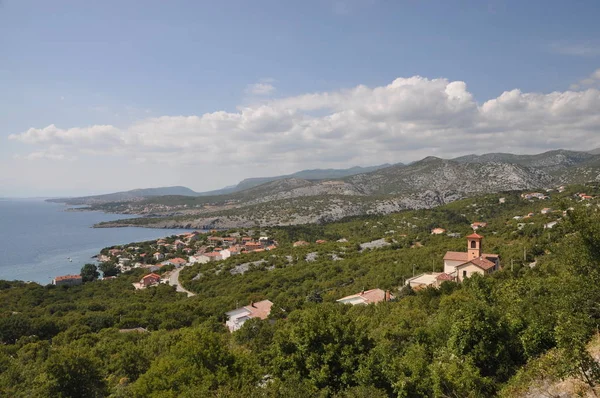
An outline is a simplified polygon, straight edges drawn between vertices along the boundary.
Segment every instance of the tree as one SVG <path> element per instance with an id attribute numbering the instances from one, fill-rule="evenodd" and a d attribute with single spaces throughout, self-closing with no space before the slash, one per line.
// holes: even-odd
<path id="1" fill-rule="evenodd" d="M 45 371 L 47 378 L 46 391 L 49 396 L 56 397 L 101 397 L 105 395 L 106 391 L 105 383 L 99 369 L 99 365 L 97 361 L 81 351 L 73 351 L 69 349 L 64 349 L 54 353 L 49 359 L 46 364 Z"/>
<path id="2" fill-rule="evenodd" d="M 105 262 L 101 264 L 99 268 L 102 273 L 103 273 L 103 277 L 115 276 L 120 272 L 118 267 L 117 267 L 115 263 L 111 262 Z"/>
<path id="3" fill-rule="evenodd" d="M 97 267 L 93 264 L 87 263 L 82 267 L 80 272 L 82 279 L 83 282 L 88 282 L 96 280 L 99 276 L 99 272 L 97 271 Z"/>

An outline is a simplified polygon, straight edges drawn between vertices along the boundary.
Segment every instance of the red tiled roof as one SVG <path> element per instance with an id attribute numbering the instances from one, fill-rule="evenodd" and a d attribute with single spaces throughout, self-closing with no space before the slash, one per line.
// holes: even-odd
<path id="1" fill-rule="evenodd" d="M 443 259 L 445 260 L 454 261 L 468 261 L 468 253 L 466 252 L 461 252 L 447 251 Z"/>
<path id="2" fill-rule="evenodd" d="M 175 259 L 167 260 L 175 264 L 183 264 L 187 262 L 187 261 L 181 258 L 173 258 Z"/>
<path id="3" fill-rule="evenodd" d="M 454 278 L 449 275 L 446 273 L 440 273 L 436 278 L 436 280 L 445 281 L 453 280 Z"/>
<path id="4" fill-rule="evenodd" d="M 54 278 L 56 282 L 57 281 L 67 280 L 76 279 L 82 279 L 81 275 L 77 275 L 71 274 L 73 275 L 68 275 L 58 276 Z"/>
<path id="5" fill-rule="evenodd" d="M 476 233 L 474 233 L 466 237 L 468 239 L 483 239 L 483 236 L 480 235 Z"/>
<path id="6" fill-rule="evenodd" d="M 467 252 L 461 252 L 447 251 L 443 259 L 445 260 L 454 261 L 463 261 L 465 262 L 469 260 Z M 483 253 L 482 256 L 484 258 L 496 258 L 500 256 L 496 254 L 495 254 Z"/>
<path id="7" fill-rule="evenodd" d="M 146 275 L 141 279 L 144 280 L 145 280 L 149 278 L 158 279 L 162 278 L 160 277 L 161 276 L 155 273 L 151 273 L 147 275 Z"/>
<path id="8" fill-rule="evenodd" d="M 495 265 L 495 263 L 486 259 L 482 257 L 483 258 L 476 258 L 458 266 L 457 265 L 457 269 L 469 264 L 473 264 L 480 268 L 484 270 L 492 269 Z"/>
<path id="9" fill-rule="evenodd" d="M 359 297 L 365 300 L 366 303 L 368 304 L 381 302 L 385 300 L 385 291 L 381 289 L 376 288 L 359 293 L 354 295 L 348 296 L 338 300 L 337 301 Z M 394 296 L 390 294 L 390 299 L 394 299 Z"/>

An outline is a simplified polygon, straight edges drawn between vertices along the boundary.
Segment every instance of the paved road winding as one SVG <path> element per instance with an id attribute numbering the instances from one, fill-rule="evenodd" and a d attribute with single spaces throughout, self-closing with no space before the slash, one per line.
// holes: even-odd
<path id="1" fill-rule="evenodd" d="M 175 268 L 171 273 L 169 277 L 169 284 L 172 286 L 176 286 L 176 290 L 179 292 L 183 292 L 187 293 L 188 297 L 191 297 L 195 295 L 195 294 L 189 291 L 182 287 L 179 281 L 179 274 L 182 268 Z"/>

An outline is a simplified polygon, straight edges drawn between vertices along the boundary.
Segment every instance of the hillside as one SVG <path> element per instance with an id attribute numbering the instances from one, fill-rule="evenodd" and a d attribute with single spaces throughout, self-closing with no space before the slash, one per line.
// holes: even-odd
<path id="1" fill-rule="evenodd" d="M 364 216 L 333 223 L 217 232 L 223 236 L 230 234 L 268 236 L 278 242 L 277 249 L 234 256 L 226 260 L 184 267 L 178 282 L 197 295 L 190 297 L 165 284 L 134 291 L 132 284 L 144 275 L 143 268 L 134 268 L 111 280 L 94 281 L 70 288 L 0 281 L 0 395 L 10 397 L 47 396 L 180 397 L 367 397 L 493 397 L 582 396 L 600 385 L 597 332 L 600 325 L 600 268 L 597 199 L 583 202 L 572 194 L 581 190 L 600 196 L 598 186 L 570 187 L 547 200 L 524 201 L 518 192 L 477 196 L 427 210 L 411 210 L 389 215 Z M 406 279 L 423 272 L 442 271 L 445 251 L 466 251 L 466 239 L 473 221 L 488 222 L 480 231 L 485 249 L 500 256 L 502 269 L 485 277 L 474 275 L 461 284 L 450 281 L 418 291 L 402 287 Z M 225 326 L 227 311 L 266 299 L 274 302 L 267 320 L 249 319 L 240 330 L 231 334 Z M 375 305 L 343 305 L 335 300 L 373 288 L 389 290 L 395 298 Z M 150 253 L 157 249 L 158 241 L 132 243 L 112 248 Z M 432 235 L 433 227 L 443 227 L 450 234 Z M 194 245 L 203 246 L 209 237 L 202 234 Z M 298 239 L 308 242 L 306 246 L 293 247 Z M 552 230 L 542 225 L 559 220 Z M 533 214 L 523 221 L 512 216 Z M 541 214 L 545 206 L 558 211 Z M 565 214 L 560 208 L 575 208 Z"/>
<path id="2" fill-rule="evenodd" d="M 156 210 L 164 208 L 171 212 L 167 218 L 147 218 L 103 223 L 99 225 L 104 227 L 132 225 L 158 227 L 230 228 L 238 226 L 263 225 L 290 225 L 339 220 L 345 217 L 366 214 L 387 214 L 406 209 L 430 208 L 448 203 L 465 197 L 486 193 L 550 187 L 553 179 L 542 171 L 512 164 L 490 163 L 462 163 L 430 157 L 407 166 L 394 166 L 338 180 L 311 181 L 293 178 L 271 182 L 243 191 L 221 197 L 186 199 L 182 202 L 176 198 L 157 198 L 133 204 L 118 204 L 98 208 L 106 211 L 140 213 L 143 208 L 146 215 L 161 216 Z"/>
<path id="3" fill-rule="evenodd" d="M 94 205 L 115 202 L 124 202 L 139 201 L 150 198 L 160 196 L 180 196 L 195 197 L 200 196 L 204 197 L 223 196 L 246 190 L 264 184 L 280 180 L 293 179 L 319 180 L 326 179 L 334 179 L 372 171 L 387 167 L 389 164 L 366 167 L 357 166 L 346 169 L 321 169 L 303 170 L 292 174 L 279 176 L 251 178 L 245 179 L 235 185 L 216 190 L 203 192 L 196 192 L 188 188 L 180 186 L 138 189 L 127 191 L 105 194 L 71 198 L 60 198 L 50 199 L 47 201 L 58 203 L 64 203 L 70 205 Z"/>
<path id="4" fill-rule="evenodd" d="M 64 198 L 48 199 L 47 202 L 62 203 L 73 205 L 89 205 L 112 202 L 123 202 L 140 200 L 151 197 L 172 195 L 183 196 L 197 196 L 198 194 L 191 189 L 181 186 L 175 186 L 171 187 L 146 188 L 100 195 L 72 198 Z"/>

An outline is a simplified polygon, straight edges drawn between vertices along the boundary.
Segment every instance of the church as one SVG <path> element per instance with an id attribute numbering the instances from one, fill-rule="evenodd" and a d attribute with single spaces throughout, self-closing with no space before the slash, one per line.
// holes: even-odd
<path id="1" fill-rule="evenodd" d="M 493 254 L 483 253 L 482 245 L 484 237 L 476 233 L 467 236 L 467 252 L 461 252 L 447 251 L 443 259 L 444 261 L 444 273 L 450 275 L 456 281 L 461 282 L 465 279 L 476 273 L 483 275 L 491 274 L 500 268 L 499 257 L 497 254 Z"/>

